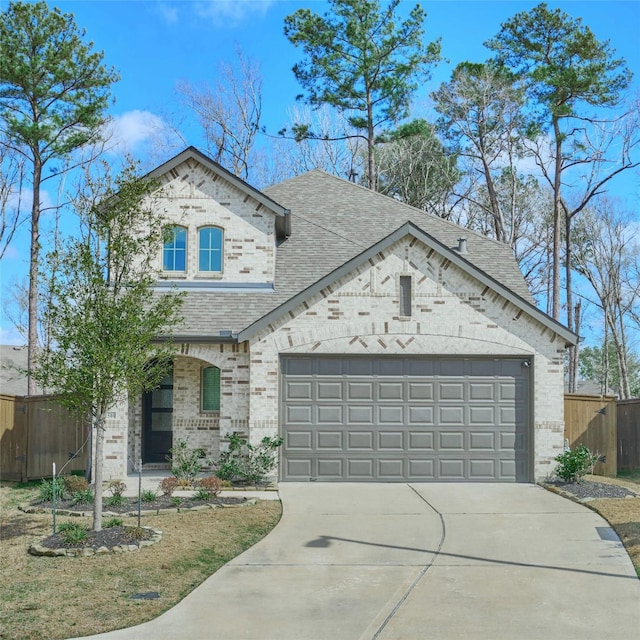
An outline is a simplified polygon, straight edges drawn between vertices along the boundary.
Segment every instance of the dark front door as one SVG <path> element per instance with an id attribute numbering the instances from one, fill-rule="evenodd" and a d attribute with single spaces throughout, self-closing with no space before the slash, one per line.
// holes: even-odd
<path id="1" fill-rule="evenodd" d="M 145 393 L 143 397 L 143 463 L 164 463 L 172 445 L 173 384 L 173 371 L 163 378 L 159 387 L 150 392 Z"/>

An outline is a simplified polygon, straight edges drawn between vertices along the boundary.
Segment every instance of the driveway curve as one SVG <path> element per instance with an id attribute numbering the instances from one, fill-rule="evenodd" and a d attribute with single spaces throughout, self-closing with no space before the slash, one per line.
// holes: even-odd
<path id="1" fill-rule="evenodd" d="M 499 640 L 553 638 L 589 640 L 637 638 L 640 630 L 640 582 L 621 543 L 604 520 L 589 509 L 530 484 L 308 484 L 288 483 L 279 485 L 284 514 L 279 524 L 266 538 L 216 572 L 175 607 L 153 621 L 135 627 L 92 637 L 113 640 L 272 640 L 441 640 L 464 638 Z"/>

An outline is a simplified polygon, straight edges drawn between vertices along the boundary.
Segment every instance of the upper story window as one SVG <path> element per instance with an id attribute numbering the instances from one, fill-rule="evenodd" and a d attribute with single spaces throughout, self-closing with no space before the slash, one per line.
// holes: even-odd
<path id="1" fill-rule="evenodd" d="M 200 272 L 222 272 L 223 244 L 223 230 L 217 227 L 204 227 L 198 230 L 199 248 L 199 255 L 198 268 Z"/>
<path id="2" fill-rule="evenodd" d="M 179 226 L 166 228 L 166 233 L 163 251 L 163 271 L 186 272 L 187 239 L 187 229 Z"/>

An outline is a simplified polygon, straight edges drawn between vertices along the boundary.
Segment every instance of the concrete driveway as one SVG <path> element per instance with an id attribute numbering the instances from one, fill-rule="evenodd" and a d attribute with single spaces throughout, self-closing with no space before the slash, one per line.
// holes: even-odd
<path id="1" fill-rule="evenodd" d="M 639 638 L 640 631 L 640 585 L 626 552 L 605 521 L 588 509 L 533 485 L 469 484 L 280 484 L 284 511 L 282 521 L 268 537 L 218 571 L 170 611 L 148 624 L 94 637 L 115 640 L 422 640 L 475 639 L 500 640 L 554 638 L 571 640 Z"/>

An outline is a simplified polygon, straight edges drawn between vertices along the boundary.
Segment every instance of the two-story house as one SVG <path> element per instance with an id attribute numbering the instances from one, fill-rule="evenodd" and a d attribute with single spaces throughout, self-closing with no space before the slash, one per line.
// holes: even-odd
<path id="1" fill-rule="evenodd" d="M 172 372 L 158 389 L 114 410 L 107 424 L 105 477 L 124 477 L 140 457 L 147 468 L 164 463 L 168 450 L 179 437 L 217 457 L 228 433 L 240 430 L 256 443 L 266 435 L 284 437 L 277 477 L 278 481 L 533 481 L 547 476 L 563 446 L 563 355 L 576 336 L 536 307 L 509 247 L 322 171 L 312 171 L 259 192 L 191 147 L 150 173 L 162 184 L 155 198 L 171 231 L 157 260 L 161 273 L 157 288 L 176 286 L 185 292 L 184 325 L 173 332 L 176 349 Z"/>

